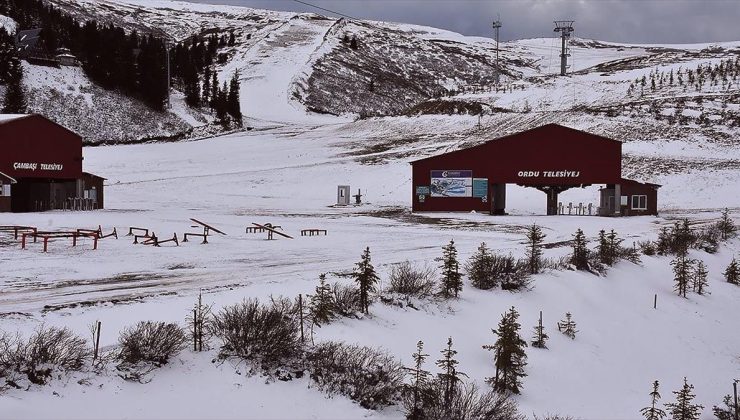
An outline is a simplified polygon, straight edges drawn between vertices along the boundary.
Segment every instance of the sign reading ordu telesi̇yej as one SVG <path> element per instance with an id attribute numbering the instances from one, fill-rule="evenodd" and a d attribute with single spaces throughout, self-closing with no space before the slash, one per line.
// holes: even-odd
<path id="1" fill-rule="evenodd" d="M 432 197 L 471 197 L 473 185 L 472 170 L 431 170 L 430 192 Z"/>
<path id="2" fill-rule="evenodd" d="M 13 162 L 13 170 L 25 170 L 36 171 L 37 169 L 45 171 L 62 171 L 64 166 L 63 164 L 53 163 L 22 162 Z"/>
<path id="3" fill-rule="evenodd" d="M 561 170 L 559 171 L 519 171 L 517 174 L 518 177 L 525 178 L 576 178 L 580 176 L 580 171 L 568 170 Z"/>

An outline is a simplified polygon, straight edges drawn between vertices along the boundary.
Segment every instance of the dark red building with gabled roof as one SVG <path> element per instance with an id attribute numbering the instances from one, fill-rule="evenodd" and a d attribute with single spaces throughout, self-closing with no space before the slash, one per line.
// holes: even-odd
<path id="1" fill-rule="evenodd" d="M 648 184 L 621 178 L 622 142 L 555 124 L 550 124 L 486 142 L 480 145 L 411 162 L 413 174 L 412 206 L 414 212 L 435 211 L 474 211 L 505 214 L 506 200 L 506 183 L 539 189 L 547 194 L 547 214 L 557 214 L 558 194 L 568 189 L 603 184 L 598 214 L 606 216 L 633 215 L 657 215 L 657 184 Z"/>
<path id="2" fill-rule="evenodd" d="M 103 178 L 82 171 L 82 138 L 75 133 L 39 115 L 31 114 L 20 114 L 16 115 L 0 115 L 0 198 L 0 211 L 24 212 L 57 209 L 88 209 L 103 208 Z"/>

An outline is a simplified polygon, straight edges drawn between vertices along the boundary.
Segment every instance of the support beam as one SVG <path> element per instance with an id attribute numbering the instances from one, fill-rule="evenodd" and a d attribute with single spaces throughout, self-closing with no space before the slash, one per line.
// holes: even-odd
<path id="1" fill-rule="evenodd" d="M 492 210 L 491 214 L 496 215 L 505 215 L 506 201 L 506 184 L 497 183 L 492 185 Z"/>
<path id="2" fill-rule="evenodd" d="M 547 194 L 547 215 L 558 215 L 558 194 L 572 188 L 579 186 L 537 186 L 535 188 Z"/>

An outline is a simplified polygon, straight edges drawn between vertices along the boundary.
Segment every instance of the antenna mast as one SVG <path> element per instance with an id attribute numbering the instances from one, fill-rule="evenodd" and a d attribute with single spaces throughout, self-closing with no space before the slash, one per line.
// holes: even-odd
<path id="1" fill-rule="evenodd" d="M 559 32 L 561 39 L 561 76 L 566 75 L 567 65 L 567 57 L 571 55 L 568 53 L 566 44 L 571 35 L 574 30 L 573 25 L 574 21 L 554 21 L 555 25 L 554 32 Z"/>
<path id="2" fill-rule="evenodd" d="M 502 25 L 499 15 L 497 13 L 497 20 L 493 21 L 492 26 L 494 30 L 495 34 L 496 46 L 496 59 L 495 63 L 496 67 L 495 72 L 495 82 L 497 86 L 499 82 L 499 30 Z"/>

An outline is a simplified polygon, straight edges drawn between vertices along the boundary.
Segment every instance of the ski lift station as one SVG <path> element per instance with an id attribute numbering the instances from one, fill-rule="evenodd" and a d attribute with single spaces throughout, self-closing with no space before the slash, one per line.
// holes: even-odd
<path id="1" fill-rule="evenodd" d="M 26 212 L 52 210 L 90 210 L 103 208 L 103 178 L 83 171 L 82 138 L 73 132 L 39 115 L 29 114 L 20 114 L 14 115 L 0 114 L 0 146 L 2 150 L 0 157 L 0 212 Z"/>
<path id="2" fill-rule="evenodd" d="M 511 184 L 538 189 L 546 194 L 547 215 L 558 215 L 558 194 L 572 188 L 581 188 L 593 185 L 601 185 L 599 205 L 594 213 L 603 216 L 657 215 L 657 184 L 643 183 L 623 178 L 621 174 L 622 142 L 555 124 L 549 124 L 540 127 L 489 141 L 480 145 L 411 162 L 413 174 L 412 209 L 416 212 L 435 212 L 474 211 L 500 215 L 506 214 L 506 185 Z"/>

